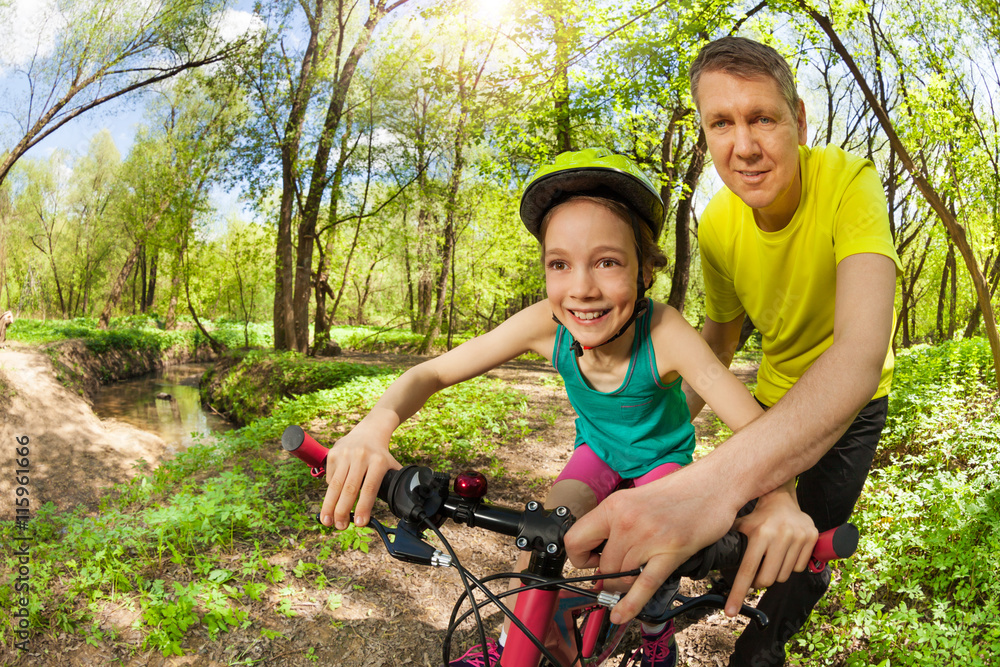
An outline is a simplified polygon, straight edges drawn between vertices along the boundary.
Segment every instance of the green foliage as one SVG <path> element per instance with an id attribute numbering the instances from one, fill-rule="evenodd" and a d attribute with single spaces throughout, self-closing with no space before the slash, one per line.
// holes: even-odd
<path id="1" fill-rule="evenodd" d="M 269 322 L 261 323 L 232 320 L 223 317 L 208 323 L 212 336 L 219 341 L 229 349 L 238 349 L 246 346 L 246 339 L 249 338 L 249 347 L 259 347 L 270 348 L 273 344 L 273 325 Z M 196 334 L 198 340 L 205 340 L 199 330 Z"/>
<path id="2" fill-rule="evenodd" d="M 856 556 L 838 567 L 842 580 L 822 603 L 806 631 L 798 637 L 795 664 L 900 665 L 937 665 L 945 655 L 950 663 L 966 665 L 992 665 L 1000 651 L 1000 583 L 994 575 L 1000 566 L 1000 423 L 992 377 L 992 361 L 986 340 L 965 340 L 934 347 L 923 346 L 903 352 L 898 356 L 888 423 L 882 439 L 881 465 L 872 472 L 853 519 L 861 528 L 862 540 Z"/>
<path id="3" fill-rule="evenodd" d="M 888 418 L 881 446 L 883 452 L 897 455 L 910 454 L 926 458 L 927 462 L 945 467 L 963 466 L 979 460 L 1000 440 L 1000 423 L 996 418 L 996 399 L 992 389 L 995 385 L 991 352 L 987 341 L 982 339 L 947 342 L 935 347 L 921 345 L 900 352 L 897 356 Z"/>
<path id="4" fill-rule="evenodd" d="M 205 340 L 192 330 L 164 331 L 160 322 L 151 317 L 143 316 L 128 316 L 112 319 L 107 330 L 98 329 L 96 318 L 76 318 L 69 320 L 43 320 L 21 319 L 7 332 L 9 339 L 27 343 L 40 344 L 72 339 L 82 339 L 89 350 L 98 354 L 111 350 L 132 350 L 158 353 L 175 346 L 183 344 L 193 348 Z"/>
<path id="5" fill-rule="evenodd" d="M 418 351 L 423 342 L 423 335 L 413 332 L 396 329 L 381 329 L 374 327 L 357 326 L 353 327 L 331 327 L 331 338 L 339 343 L 342 348 L 362 352 L 382 352 L 413 353 Z M 443 350 L 446 344 L 446 338 L 441 335 L 432 347 L 436 349 Z M 455 346 L 471 337 L 467 335 L 454 337 Z"/>
<path id="6" fill-rule="evenodd" d="M 138 315 L 112 318 L 108 330 L 98 329 L 96 318 L 76 318 L 69 320 L 46 320 L 20 319 L 8 330 L 8 339 L 31 344 L 44 344 L 73 339 L 82 339 L 89 350 L 97 354 L 114 350 L 145 352 L 157 354 L 178 346 L 183 346 L 192 351 L 200 347 L 208 347 L 208 341 L 188 318 L 181 318 L 181 327 L 173 330 L 163 330 L 164 323 L 155 316 Z M 215 338 L 231 349 L 244 346 L 244 327 L 246 327 L 252 346 L 271 346 L 273 328 L 269 325 L 248 323 L 222 319 L 216 322 L 202 320 Z"/>
<path id="7" fill-rule="evenodd" d="M 244 424 L 271 413 L 281 400 L 309 394 L 322 389 L 330 389 L 367 377 L 397 375 L 395 371 L 387 368 L 325 359 L 308 358 L 298 353 L 253 350 L 246 352 L 232 353 L 221 367 L 209 372 L 201 383 L 203 399 L 238 422 Z"/>

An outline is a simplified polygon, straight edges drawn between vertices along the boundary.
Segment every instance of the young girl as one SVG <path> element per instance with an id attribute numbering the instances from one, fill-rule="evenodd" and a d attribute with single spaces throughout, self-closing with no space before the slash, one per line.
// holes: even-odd
<path id="1" fill-rule="evenodd" d="M 545 507 L 567 506 L 577 518 L 594 508 L 626 478 L 638 485 L 657 479 L 690 462 L 696 441 L 680 378 L 685 377 L 728 426 L 736 432 L 763 412 L 748 391 L 718 360 L 701 337 L 675 309 L 644 298 L 654 269 L 666 262 L 656 243 L 665 212 L 658 191 L 631 160 L 599 148 L 562 154 L 537 172 L 523 193 L 519 212 L 526 227 L 541 243 L 548 298 L 517 313 L 496 328 L 440 356 L 411 368 L 392 384 L 366 417 L 332 448 L 327 463 L 328 491 L 321 511 L 322 523 L 345 529 L 354 504 L 356 525 L 367 524 L 379 483 L 387 469 L 401 467 L 390 453 L 390 434 L 437 391 L 480 374 L 529 351 L 545 356 L 564 378 L 567 394 L 577 414 L 575 450 L 547 497 Z M 676 664 L 672 623 L 659 627 L 643 627 L 642 666 Z M 477 648 L 451 665 L 481 665 L 482 649 Z M 506 632 L 490 653 L 499 657 Z"/>

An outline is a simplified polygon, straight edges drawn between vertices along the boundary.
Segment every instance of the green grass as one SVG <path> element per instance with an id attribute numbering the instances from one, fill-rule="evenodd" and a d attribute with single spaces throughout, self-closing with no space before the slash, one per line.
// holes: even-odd
<path id="1" fill-rule="evenodd" d="M 335 327 L 331 329 L 331 338 L 339 343 L 342 348 L 363 352 L 385 352 L 412 353 L 418 351 L 424 340 L 424 335 L 398 329 L 386 329 L 364 326 L 366 327 Z M 445 349 L 448 335 L 444 334 L 436 338 L 432 346 L 434 350 L 441 351 Z M 453 338 L 453 345 L 457 345 L 469 339 L 468 335 L 457 334 Z"/>
<path id="2" fill-rule="evenodd" d="M 69 320 L 45 320 L 19 319 L 8 330 L 9 340 L 38 345 L 71 339 L 82 339 L 89 350 L 99 354 L 114 349 L 159 352 L 184 344 L 191 349 L 208 344 L 206 338 L 194 327 L 190 318 L 179 318 L 182 328 L 168 331 L 163 329 L 163 322 L 148 316 L 125 316 L 111 319 L 108 330 L 102 330 L 97 327 L 97 318 L 77 318 Z M 221 319 L 217 322 L 204 322 L 214 337 L 232 349 L 244 346 L 243 323 Z M 267 346 L 271 344 L 271 325 L 251 324 L 250 329 L 250 345 Z"/>
<path id="3" fill-rule="evenodd" d="M 904 350 L 898 355 L 889 415 L 878 459 L 852 520 L 861 528 L 862 539 L 856 556 L 838 566 L 842 579 L 817 609 L 806 631 L 796 639 L 795 665 L 938 665 L 946 663 L 967 666 L 994 665 L 1000 652 L 1000 533 L 1000 419 L 989 348 L 985 340 L 968 340 Z"/>

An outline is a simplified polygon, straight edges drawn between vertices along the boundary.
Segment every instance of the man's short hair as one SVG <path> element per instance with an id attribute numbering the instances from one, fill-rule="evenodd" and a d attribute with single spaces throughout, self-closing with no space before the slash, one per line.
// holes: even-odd
<path id="1" fill-rule="evenodd" d="M 690 69 L 689 76 L 691 90 L 696 106 L 700 106 L 698 99 L 698 88 L 701 76 L 704 72 L 719 71 L 744 79 L 766 77 L 774 80 L 796 118 L 799 108 L 799 100 L 794 77 L 786 60 L 774 48 L 749 39 L 740 37 L 726 36 L 711 42 L 703 46 Z"/>

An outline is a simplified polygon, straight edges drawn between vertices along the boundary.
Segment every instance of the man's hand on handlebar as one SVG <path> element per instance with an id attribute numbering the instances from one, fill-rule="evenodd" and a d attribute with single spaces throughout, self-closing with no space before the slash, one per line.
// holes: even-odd
<path id="1" fill-rule="evenodd" d="M 333 525 L 340 530 L 348 528 L 352 508 L 354 508 L 354 521 L 357 526 L 363 526 L 368 523 L 381 481 L 387 470 L 402 467 L 389 452 L 388 443 L 383 444 L 378 436 L 359 425 L 346 436 L 340 439 L 330 451 L 326 460 L 326 477 L 329 484 L 320 514 L 322 523 L 327 526 Z"/>
<path id="2" fill-rule="evenodd" d="M 726 507 L 715 498 L 701 495 L 708 492 L 708 485 L 690 485 L 686 468 L 649 484 L 613 493 L 593 510 L 580 519 L 567 534 L 565 542 L 570 560 L 579 568 L 599 566 L 602 572 L 622 572 L 642 567 L 643 571 L 612 611 L 611 622 L 620 624 L 632 619 L 669 575 L 698 550 L 715 542 L 732 528 L 737 509 Z M 602 554 L 598 557 L 591 552 L 606 539 Z"/>
<path id="3" fill-rule="evenodd" d="M 735 509 L 727 506 L 716 496 L 705 495 L 709 485 L 699 485 L 690 466 L 642 487 L 616 492 L 578 521 L 566 536 L 567 553 L 576 567 L 598 567 L 605 572 L 621 572 L 643 567 L 643 571 L 613 611 L 612 621 L 619 624 L 633 618 L 668 576 L 698 550 L 715 542 L 734 526 Z M 751 585 L 763 586 L 787 579 L 791 572 L 805 570 L 816 539 L 816 531 L 810 518 L 799 510 L 792 496 L 780 489 L 760 500 L 758 510 L 740 520 L 735 526 L 750 538 L 748 550 L 724 610 L 728 616 L 736 616 Z M 602 554 L 598 557 L 591 552 L 606 539 Z"/>

